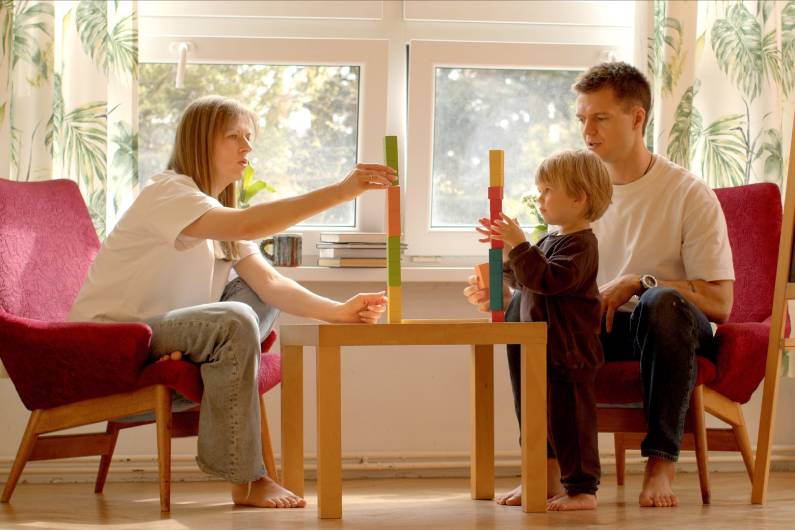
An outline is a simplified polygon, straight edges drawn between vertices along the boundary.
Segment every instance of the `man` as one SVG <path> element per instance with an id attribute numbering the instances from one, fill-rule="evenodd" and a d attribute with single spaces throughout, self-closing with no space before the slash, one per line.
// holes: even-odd
<path id="1" fill-rule="evenodd" d="M 662 157 L 649 152 L 643 141 L 651 105 L 651 92 L 648 82 L 638 70 L 625 63 L 602 63 L 582 74 L 572 88 L 577 94 L 576 110 L 585 144 L 606 166 L 614 186 L 613 203 L 593 228 L 599 242 L 599 271 L 597 280 L 602 298 L 603 325 L 601 335 L 606 361 L 640 360 L 645 410 L 649 428 L 640 450 L 647 460 L 639 505 L 651 507 L 677 506 L 678 500 L 671 487 L 682 437 L 684 421 L 696 375 L 696 355 L 714 358 L 713 334 L 710 322 L 723 323 L 731 313 L 734 273 L 725 220 L 715 193 L 699 178 Z M 509 363 L 517 412 L 519 408 L 519 347 L 509 345 Z M 483 311 L 488 309 L 488 290 L 479 289 L 473 276 L 463 294 Z M 548 495 L 554 498 L 560 491 L 560 470 L 553 459 L 548 464 Z M 496 499 L 499 504 L 516 505 L 521 503 L 521 486 Z M 506 319 L 516 318 L 517 310 L 514 303 L 508 308 Z"/>

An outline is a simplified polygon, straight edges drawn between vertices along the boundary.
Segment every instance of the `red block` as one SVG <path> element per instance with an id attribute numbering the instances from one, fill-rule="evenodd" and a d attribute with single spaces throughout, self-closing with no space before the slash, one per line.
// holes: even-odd
<path id="1" fill-rule="evenodd" d="M 400 209 L 400 186 L 392 186 L 387 189 L 386 202 L 386 216 L 387 236 L 401 236 Z"/>
<path id="2" fill-rule="evenodd" d="M 501 240 L 491 239 L 491 248 L 494 249 L 500 249 L 504 248 L 504 242 Z"/>
<path id="3" fill-rule="evenodd" d="M 503 197 L 503 192 L 504 188 L 501 186 L 488 186 L 488 197 L 491 201 L 491 199 L 497 199 L 501 200 Z"/>
<path id="4" fill-rule="evenodd" d="M 502 201 L 493 199 L 490 202 L 490 219 L 493 221 L 500 218 L 500 214 L 502 213 Z"/>
<path id="5" fill-rule="evenodd" d="M 505 312 L 503 311 L 492 311 L 491 314 L 491 321 L 494 322 L 505 322 Z"/>

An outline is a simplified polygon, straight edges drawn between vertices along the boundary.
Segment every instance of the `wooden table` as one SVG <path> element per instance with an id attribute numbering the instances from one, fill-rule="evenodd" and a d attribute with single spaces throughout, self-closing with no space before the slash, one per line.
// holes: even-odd
<path id="1" fill-rule="evenodd" d="M 546 502 L 546 323 L 492 323 L 481 320 L 405 320 L 399 324 L 356 325 L 358 324 L 281 325 L 282 377 L 281 401 L 282 443 L 281 460 L 284 486 L 299 495 L 304 495 L 303 408 L 303 347 L 316 346 L 318 515 L 322 519 L 340 519 L 342 514 L 341 407 L 340 349 L 344 346 L 446 345 L 471 345 L 470 401 L 472 422 L 471 435 L 471 469 L 470 486 L 472 499 L 492 499 L 494 495 L 494 430 L 493 345 L 498 344 L 521 344 L 522 429 L 522 462 L 523 512 L 544 512 Z"/>

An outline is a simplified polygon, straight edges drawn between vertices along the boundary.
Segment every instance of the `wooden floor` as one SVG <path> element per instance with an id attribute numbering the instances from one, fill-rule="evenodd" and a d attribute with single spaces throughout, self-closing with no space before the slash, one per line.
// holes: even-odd
<path id="1" fill-rule="evenodd" d="M 607 476 L 599 494 L 600 506 L 596 512 L 523 514 L 518 507 L 506 508 L 489 501 L 473 501 L 469 499 L 467 479 L 401 479 L 351 480 L 344 483 L 344 519 L 340 521 L 321 521 L 317 519 L 313 483 L 307 483 L 309 507 L 302 510 L 264 510 L 235 508 L 230 502 L 226 485 L 219 482 L 173 483 L 171 517 L 160 518 L 156 483 L 109 483 L 103 495 L 93 495 L 93 484 L 20 485 L 10 504 L 0 505 L 0 529 L 92 530 L 96 528 L 158 530 L 206 529 L 210 530 L 347 528 L 354 529 L 506 529 L 559 527 L 564 528 L 630 528 L 687 530 L 696 528 L 757 530 L 795 528 L 795 473 L 772 473 L 767 505 L 761 507 L 749 505 L 750 489 L 746 476 L 738 473 L 712 473 L 713 505 L 705 507 L 700 504 L 696 474 L 679 474 L 676 485 L 682 505 L 674 509 L 641 509 L 635 504 L 641 476 L 629 475 L 626 487 L 616 488 L 613 475 Z M 498 479 L 498 491 L 503 491 L 516 484 L 519 479 Z"/>

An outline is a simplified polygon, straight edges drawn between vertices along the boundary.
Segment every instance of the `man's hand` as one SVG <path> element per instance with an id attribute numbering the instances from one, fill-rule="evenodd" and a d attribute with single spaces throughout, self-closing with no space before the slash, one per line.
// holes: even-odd
<path id="1" fill-rule="evenodd" d="M 468 279 L 468 284 L 463 293 L 469 303 L 477 306 L 479 311 L 484 312 L 490 312 L 489 293 L 489 288 L 482 288 L 478 286 L 476 275 L 471 275 Z M 507 307 L 511 300 L 512 294 L 508 286 L 503 281 L 503 307 Z"/>
<path id="2" fill-rule="evenodd" d="M 358 323 L 375 324 L 386 310 L 387 299 L 383 292 L 378 293 L 361 293 L 354 296 L 345 302 L 337 306 L 334 310 L 329 322 L 338 323 Z"/>
<path id="3" fill-rule="evenodd" d="M 617 309 L 631 299 L 633 295 L 639 294 L 640 290 L 640 275 L 629 274 L 617 278 L 600 287 L 601 301 L 601 312 L 602 316 L 605 320 L 605 327 L 607 332 L 611 332 L 613 324 L 614 315 Z"/>

